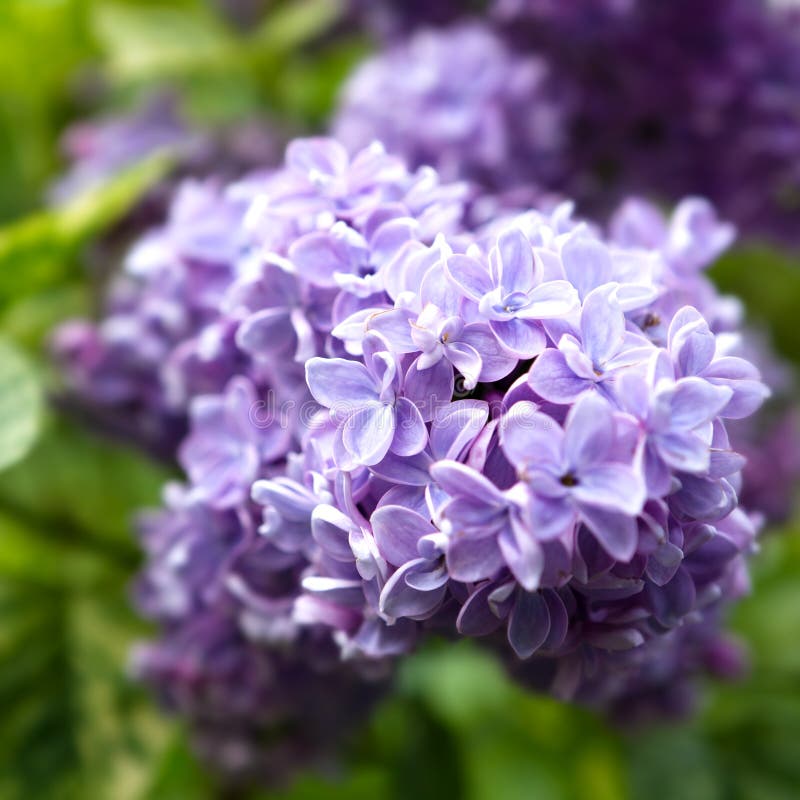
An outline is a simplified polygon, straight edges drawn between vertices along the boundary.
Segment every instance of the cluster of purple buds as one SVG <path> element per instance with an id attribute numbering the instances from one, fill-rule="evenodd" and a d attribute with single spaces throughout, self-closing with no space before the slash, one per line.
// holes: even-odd
<path id="1" fill-rule="evenodd" d="M 140 671 L 182 712 L 200 721 L 241 692 L 269 696 L 283 667 L 261 671 L 260 662 L 286 658 L 317 674 L 333 665 L 350 681 L 410 651 L 426 633 L 483 637 L 528 684 L 609 708 L 638 681 L 652 688 L 655 662 L 694 625 L 714 629 L 721 610 L 742 591 L 756 526 L 738 503 L 743 461 L 727 441 L 726 420 L 748 418 L 768 395 L 755 367 L 737 354 L 740 305 L 718 295 L 703 273 L 735 235 L 702 199 L 686 199 L 669 219 L 641 200 L 627 201 L 606 233 L 574 218 L 568 203 L 547 212 L 508 212 L 477 228 L 465 224 L 471 198 L 462 184 L 443 185 L 430 167 L 412 172 L 376 144 L 351 157 L 332 139 L 293 141 L 284 167 L 225 186 L 189 183 L 177 195 L 168 222 L 139 241 L 128 260 L 127 301 L 96 327 L 83 323 L 83 347 L 73 347 L 72 375 L 86 380 L 87 400 L 125 418 L 129 401 L 163 422 L 182 421 L 190 430 L 176 451 L 188 483 L 168 496 L 168 509 L 144 527 L 148 562 L 137 596 L 146 614 L 164 622 L 164 635 L 139 661 Z M 74 326 L 59 332 L 59 341 L 80 339 Z"/>
<path id="2" fill-rule="evenodd" d="M 800 15 L 793 9 L 775 8 L 766 0 L 676 0 L 666 3 L 631 0 L 496 0 L 480 22 L 474 19 L 398 37 L 358 69 L 344 89 L 333 131 L 346 145 L 358 148 L 375 137 L 415 164 L 430 163 L 445 170 L 448 177 L 475 179 L 495 192 L 530 184 L 574 198 L 586 212 L 605 216 L 623 198 L 634 191 L 669 203 L 694 193 L 707 197 L 747 235 L 766 235 L 797 244 L 796 216 L 800 201 L 800 135 Z"/>

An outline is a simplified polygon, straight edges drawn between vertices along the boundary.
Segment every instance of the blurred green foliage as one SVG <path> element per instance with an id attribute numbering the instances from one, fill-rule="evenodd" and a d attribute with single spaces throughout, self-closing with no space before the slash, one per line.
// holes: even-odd
<path id="1" fill-rule="evenodd" d="M 273 0 L 262 22 L 242 32 L 215 12 L 213 0 L 0 0 L 0 376 L 0 523 L 0 800 L 210 800 L 225 794 L 190 755 L 183 731 L 163 718 L 125 672 L 130 646 L 149 632 L 129 608 L 130 581 L 140 559 L 129 525 L 135 509 L 157 502 L 168 471 L 45 410 L 42 400 L 50 384 L 44 337 L 54 322 L 89 309 L 90 293 L 81 260 L 87 241 L 119 219 L 169 166 L 167 158 L 153 158 L 61 209 L 41 211 L 44 192 L 60 168 L 58 137 L 67 123 L 99 109 L 125 109 L 155 86 L 177 86 L 193 120 L 213 125 L 265 114 L 298 131 L 323 124 L 341 80 L 368 48 L 362 39 L 325 36 L 343 10 L 335 0 Z M 697 719 L 631 736 L 614 730 L 588 712 L 522 693 L 507 681 L 493 662 L 472 645 L 432 645 L 402 666 L 397 691 L 350 747 L 348 763 L 338 775 L 304 775 L 284 791 L 243 793 L 242 797 L 298 800 L 462 797 L 477 800 L 662 798 L 666 800 L 787 800 L 800 796 L 800 530 L 770 534 L 755 565 L 755 591 L 736 611 L 734 626 L 753 649 L 753 674 L 742 684 L 708 687 L 707 703 Z M 800 307 L 800 262 L 762 247 L 737 250 L 714 270 L 721 287 L 742 295 L 752 316 L 770 330 L 786 356 L 800 358 L 796 308 Z"/>

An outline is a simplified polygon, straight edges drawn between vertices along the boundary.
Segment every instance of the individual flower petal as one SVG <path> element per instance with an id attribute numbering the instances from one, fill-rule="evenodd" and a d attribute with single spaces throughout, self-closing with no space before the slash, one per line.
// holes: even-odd
<path id="1" fill-rule="evenodd" d="M 377 545 L 382 557 L 390 564 L 400 566 L 419 557 L 417 546 L 420 538 L 437 530 L 430 522 L 411 510 L 399 506 L 387 505 L 376 509 L 370 520 Z"/>
<path id="2" fill-rule="evenodd" d="M 395 427 L 394 436 L 390 446 L 393 453 L 400 456 L 412 456 L 423 451 L 428 441 L 428 432 L 419 409 L 407 398 L 401 397 L 396 400 L 395 411 Z"/>
<path id="3" fill-rule="evenodd" d="M 388 405 L 375 401 L 370 401 L 350 416 L 343 424 L 342 443 L 357 464 L 368 466 L 378 463 L 386 455 L 394 439 L 396 427 L 394 410 Z"/>
<path id="4" fill-rule="evenodd" d="M 588 389 L 592 387 L 591 383 L 584 379 L 577 376 L 573 370 L 568 366 L 564 356 L 558 349 L 546 349 L 538 357 L 534 363 L 529 374 L 528 379 L 530 385 L 536 394 L 553 403 L 566 404 L 573 402 Z"/>
<path id="5" fill-rule="evenodd" d="M 518 657 L 522 659 L 530 658 L 546 641 L 550 630 L 550 616 L 547 604 L 540 592 L 527 592 L 519 590 L 509 619 L 508 630 L 508 640 Z"/>

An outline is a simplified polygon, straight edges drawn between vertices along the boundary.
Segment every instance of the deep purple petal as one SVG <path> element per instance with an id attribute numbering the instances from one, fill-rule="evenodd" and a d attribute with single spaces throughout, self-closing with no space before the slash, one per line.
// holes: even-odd
<path id="1" fill-rule="evenodd" d="M 550 616 L 547 604 L 540 592 L 528 592 L 519 590 L 508 622 L 508 640 L 518 657 L 525 660 L 530 657 L 546 642 L 550 629 Z"/>

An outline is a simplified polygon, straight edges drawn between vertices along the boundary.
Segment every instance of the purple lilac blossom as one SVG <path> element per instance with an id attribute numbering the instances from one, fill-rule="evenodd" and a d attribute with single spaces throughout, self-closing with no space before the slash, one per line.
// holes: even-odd
<path id="1" fill-rule="evenodd" d="M 796 217 L 800 206 L 800 12 L 774 7 L 766 0 L 676 0 L 672 2 L 638 2 L 634 0 L 496 0 L 488 18 L 417 32 L 392 43 L 358 68 L 344 89 L 332 130 L 349 146 L 360 147 L 374 138 L 382 140 L 414 164 L 433 163 L 448 177 L 474 179 L 496 192 L 529 184 L 576 199 L 583 213 L 605 217 L 627 194 L 640 193 L 662 202 L 696 194 L 706 196 L 748 236 L 768 236 L 797 245 Z"/>
<path id="2" fill-rule="evenodd" d="M 559 94 L 551 85 L 549 67 L 537 56 L 513 54 L 499 36 L 480 23 L 463 23 L 444 30 L 424 29 L 359 66 L 342 91 L 341 110 L 333 125 L 334 135 L 353 148 L 361 148 L 376 138 L 414 164 L 429 164 L 437 168 L 445 179 L 473 179 L 493 190 L 505 190 L 528 184 L 543 185 L 560 177 L 564 126 Z"/>
<path id="3" fill-rule="evenodd" d="M 411 172 L 376 145 L 350 159 L 342 147 L 331 140 L 297 140 L 288 148 L 285 168 L 254 172 L 229 185 L 217 178 L 182 181 L 175 190 L 164 222 L 143 234 L 125 256 L 123 274 L 116 279 L 108 295 L 105 317 L 97 324 L 81 320 L 66 323 L 55 333 L 53 345 L 69 387 L 109 427 L 169 456 L 185 434 L 190 403 L 197 396 L 221 391 L 233 376 L 246 375 L 278 402 L 306 399 L 302 362 L 325 348 L 337 311 L 363 306 L 373 292 L 374 272 L 406 241 L 429 241 L 438 230 L 457 231 L 467 187 L 441 184 L 430 169 Z"/>
<path id="4" fill-rule="evenodd" d="M 310 394 L 324 410 L 303 434 L 303 453 L 314 462 L 305 481 L 289 485 L 274 478 L 255 482 L 252 499 L 265 506 L 265 535 L 275 540 L 291 524 L 293 549 L 301 548 L 310 557 L 297 614 L 321 624 L 347 609 L 360 620 L 354 632 L 336 631 L 344 656 L 403 652 L 428 629 L 492 636 L 486 641 L 499 648 L 497 630 L 504 629 L 510 651 L 551 674 L 552 689 L 585 699 L 611 690 L 593 670 L 598 662 L 614 671 L 631 650 L 630 671 L 646 673 L 640 662 L 662 634 L 703 620 L 705 611 L 727 596 L 755 542 L 755 523 L 736 506 L 742 458 L 730 449 L 724 420 L 751 415 L 768 394 L 754 366 L 724 349 L 741 316 L 738 304 L 718 296 L 702 273 L 734 235 L 703 200 L 688 199 L 668 221 L 641 201 L 628 203 L 617 215 L 611 237 L 570 218 L 567 208 L 548 214 L 509 215 L 471 236 L 438 237 L 430 246 L 408 241 L 372 275 L 375 291 L 331 329 L 343 346 L 305 362 Z M 463 331 L 474 325 L 490 347 L 462 346 Z M 454 340 L 460 345 L 455 358 L 447 353 Z"/>
<path id="5" fill-rule="evenodd" d="M 132 656 L 133 675 L 148 684 L 167 712 L 180 715 L 187 724 L 194 749 L 202 760 L 216 769 L 227 782 L 282 784 L 297 770 L 334 764 L 338 749 L 387 688 L 387 670 L 377 663 L 363 669 L 341 664 L 329 628 L 297 625 L 290 616 L 304 559 L 278 552 L 256 532 L 257 516 L 243 508 L 221 511 L 196 498 L 188 488 L 172 485 L 165 490 L 165 508 L 142 516 L 139 527 L 148 562 L 135 590 L 141 612 L 163 626 L 160 639 L 139 645 Z"/>
<path id="6" fill-rule="evenodd" d="M 283 168 L 184 198 L 167 225 L 143 238 L 129 260 L 138 292 L 125 311 L 137 325 L 162 320 L 160 300 L 166 300 L 166 319 L 192 320 L 172 338 L 155 337 L 162 350 L 149 369 L 156 407 L 189 417 L 190 433 L 177 453 L 188 480 L 183 503 L 209 509 L 208 519 L 190 525 L 176 556 L 152 546 L 139 598 L 148 613 L 168 601 L 193 621 L 198 602 L 217 604 L 208 570 L 220 569 L 224 586 L 249 611 L 238 616 L 245 641 L 272 640 L 276 630 L 325 631 L 345 669 L 383 664 L 410 651 L 428 634 L 480 636 L 538 688 L 608 707 L 634 684 L 618 680 L 623 673 L 651 681 L 653 663 L 695 623 L 716 630 L 715 620 L 746 585 L 746 560 L 755 547 L 756 520 L 738 504 L 743 460 L 728 442 L 727 420 L 748 418 L 768 394 L 756 368 L 732 349 L 742 320 L 739 303 L 719 296 L 703 273 L 735 234 L 702 199 L 685 199 L 668 220 L 641 200 L 623 205 L 608 232 L 574 218 L 568 203 L 549 211 L 507 212 L 475 230 L 465 224 L 466 186 L 442 184 L 429 167 L 412 172 L 376 144 L 352 156 L 332 139 L 293 141 Z M 248 530 L 242 538 L 203 533 L 218 514 Z M 138 353 L 139 333 L 120 343 L 123 353 Z M 278 592 L 271 583 L 288 569 L 292 580 Z M 256 533 L 251 520 L 257 508 L 264 514 Z"/>

